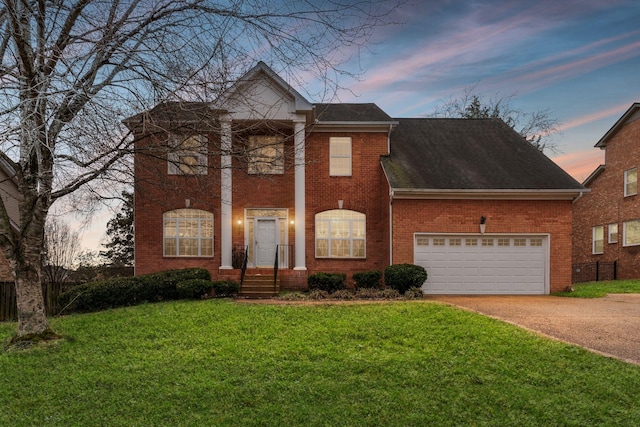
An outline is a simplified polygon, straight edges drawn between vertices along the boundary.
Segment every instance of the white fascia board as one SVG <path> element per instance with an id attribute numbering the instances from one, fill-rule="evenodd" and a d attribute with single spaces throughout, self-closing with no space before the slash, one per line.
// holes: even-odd
<path id="1" fill-rule="evenodd" d="M 590 190 L 586 189 L 579 190 L 573 189 L 533 190 L 514 189 L 516 190 L 504 189 L 491 190 L 487 189 L 476 190 L 470 189 L 419 189 L 391 188 L 394 199 L 462 199 L 479 200 L 483 199 L 498 200 L 572 200 Z"/>
<path id="2" fill-rule="evenodd" d="M 343 121 L 334 121 L 328 122 L 316 121 L 313 127 L 313 131 L 320 132 L 383 132 L 388 133 L 390 128 L 398 125 L 398 121 L 383 122 L 379 121 L 371 122 L 357 121 L 359 122 Z"/>

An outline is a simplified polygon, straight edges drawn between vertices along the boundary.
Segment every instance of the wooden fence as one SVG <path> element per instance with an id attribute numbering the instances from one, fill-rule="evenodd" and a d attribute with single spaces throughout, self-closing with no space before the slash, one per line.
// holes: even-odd
<path id="1" fill-rule="evenodd" d="M 13 321 L 17 320 L 16 294 L 15 289 L 15 284 L 12 282 L 0 282 L 0 321 Z M 68 288 L 70 284 L 48 283 L 42 285 L 42 288 L 46 312 L 48 316 L 53 316 L 58 314 L 62 308 L 59 303 L 61 293 Z"/>
<path id="2" fill-rule="evenodd" d="M 610 280 L 616 280 L 617 276 L 617 261 L 608 262 L 600 261 L 591 263 L 577 264 L 572 266 L 572 283 L 579 283 Z"/>

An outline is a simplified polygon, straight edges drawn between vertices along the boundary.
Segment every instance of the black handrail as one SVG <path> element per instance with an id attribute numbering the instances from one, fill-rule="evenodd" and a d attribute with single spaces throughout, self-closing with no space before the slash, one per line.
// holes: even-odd
<path id="1" fill-rule="evenodd" d="M 274 293 L 278 292 L 277 291 L 277 279 L 279 264 L 279 245 L 276 245 L 275 257 L 274 268 Z"/>
<path id="2" fill-rule="evenodd" d="M 242 287 L 247 267 L 248 259 L 248 246 L 245 246 L 244 253 L 243 261 L 242 263 L 241 272 L 240 287 Z"/>

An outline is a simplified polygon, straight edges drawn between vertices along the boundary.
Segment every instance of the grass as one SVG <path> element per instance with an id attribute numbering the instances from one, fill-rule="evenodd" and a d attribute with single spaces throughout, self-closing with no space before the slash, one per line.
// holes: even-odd
<path id="1" fill-rule="evenodd" d="M 605 281 L 582 283 L 573 285 L 574 292 L 561 292 L 555 293 L 552 295 L 560 296 L 582 298 L 598 298 L 603 297 L 609 294 L 622 293 L 640 293 L 640 280 L 623 280 Z"/>
<path id="2" fill-rule="evenodd" d="M 278 306 L 207 300 L 192 302 L 168 302 L 52 319 L 52 327 L 67 338 L 42 348 L 19 352 L 0 352 L 0 425 L 21 426 L 43 425 L 52 426 L 202 426 L 384 426 L 465 425 L 489 426 L 594 425 L 640 425 L 640 367 L 596 355 L 577 347 L 546 339 L 505 323 L 445 305 L 429 302 Z M 0 339 L 6 342 L 15 330 L 15 323 L 0 324 Z"/>

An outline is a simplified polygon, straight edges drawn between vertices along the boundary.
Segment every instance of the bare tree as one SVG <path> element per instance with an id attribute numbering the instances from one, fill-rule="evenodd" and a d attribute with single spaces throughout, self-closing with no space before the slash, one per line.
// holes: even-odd
<path id="1" fill-rule="evenodd" d="M 74 202 L 105 196 L 105 185 L 122 181 L 129 170 L 133 141 L 121 120 L 162 101 L 208 101 L 222 93 L 239 74 L 260 59 L 292 80 L 322 77 L 327 96 L 338 88 L 338 78 L 346 73 L 340 66 L 360 44 L 364 44 L 377 26 L 389 23 L 396 6 L 390 2 L 331 0 L 319 2 L 292 2 L 269 0 L 240 0 L 222 3 L 210 0 L 3 0 L 0 9 L 0 155 L 14 167 L 21 195 L 19 233 L 12 232 L 4 206 L 0 206 L 0 245 L 15 272 L 18 310 L 18 337 L 44 333 L 49 329 L 40 288 L 44 229 L 51 204 L 82 191 L 83 197 Z"/>
<path id="2" fill-rule="evenodd" d="M 55 217 L 49 217 L 46 222 L 45 227 L 43 258 L 43 274 L 44 280 L 50 283 L 64 283 L 69 277 L 69 273 L 80 254 L 80 242 L 79 233 L 71 229 L 68 224 Z"/>
<path id="3" fill-rule="evenodd" d="M 511 104 L 516 95 L 503 97 L 497 96 L 488 99 L 483 95 L 476 92 L 477 86 L 466 87 L 463 95 L 457 98 L 453 97 L 440 103 L 435 109 L 434 114 L 439 117 L 455 117 L 471 119 L 476 118 L 500 118 L 541 152 L 547 151 L 556 154 L 560 151 L 557 142 L 552 139 L 553 135 L 559 132 L 559 121 L 551 117 L 549 110 L 541 110 L 533 112 L 526 112 L 516 108 Z"/>

